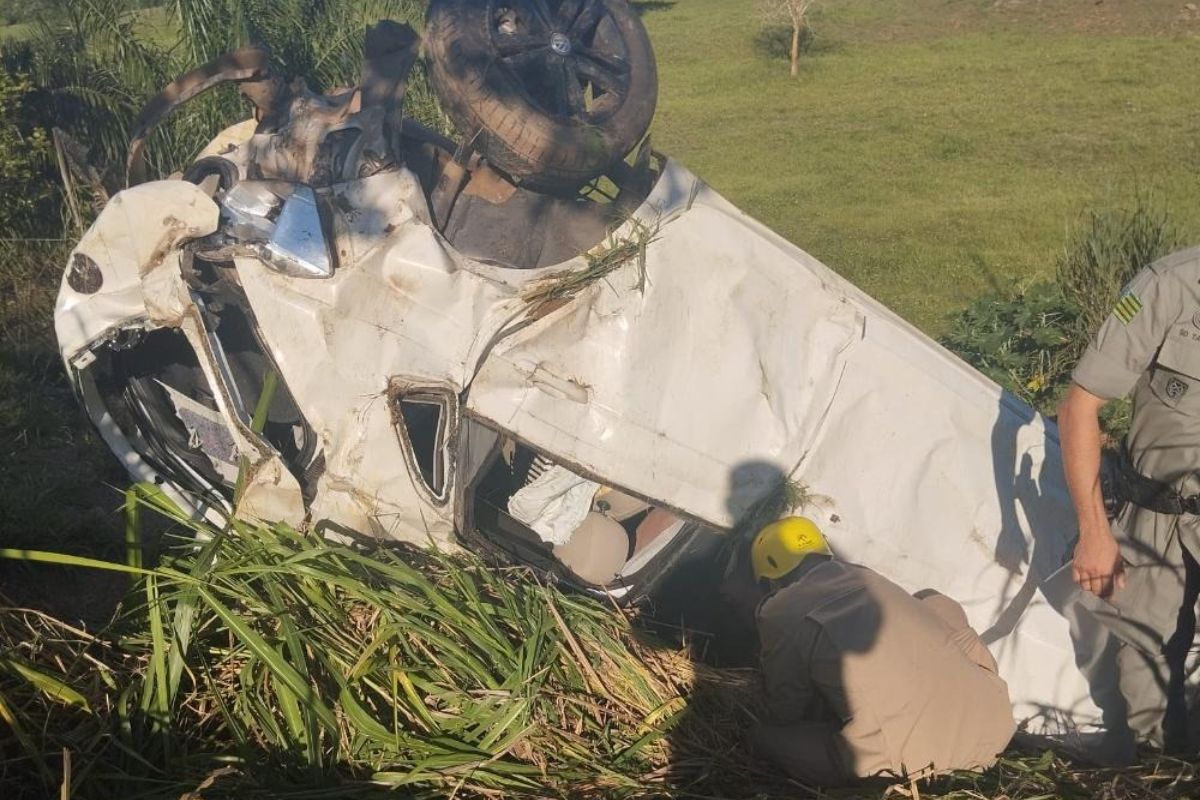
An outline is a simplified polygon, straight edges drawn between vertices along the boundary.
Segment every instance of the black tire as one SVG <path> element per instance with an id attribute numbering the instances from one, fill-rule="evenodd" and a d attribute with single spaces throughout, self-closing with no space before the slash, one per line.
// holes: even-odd
<path id="1" fill-rule="evenodd" d="M 630 151 L 643 138 L 653 117 L 657 98 L 657 69 L 649 38 L 636 12 L 623 0 L 432 0 L 428 13 L 427 46 L 432 84 L 446 113 L 470 145 L 496 167 L 533 188 L 555 191 L 571 190 L 589 182 Z"/>
<path id="2" fill-rule="evenodd" d="M 218 186 L 217 193 L 221 196 L 238 183 L 240 178 L 239 172 L 235 164 L 221 156 L 209 156 L 195 162 L 186 169 L 183 175 L 183 180 L 199 185 L 207 178 L 212 175 L 218 176 Z"/>

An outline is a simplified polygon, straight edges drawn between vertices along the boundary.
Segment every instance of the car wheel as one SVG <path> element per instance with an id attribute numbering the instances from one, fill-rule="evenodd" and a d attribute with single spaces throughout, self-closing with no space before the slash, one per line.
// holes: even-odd
<path id="1" fill-rule="evenodd" d="M 431 81 L 444 110 L 472 148 L 483 155 L 490 164 L 531 187 L 546 190 L 573 190 L 596 177 L 625 155 L 643 138 L 652 120 L 657 97 L 657 70 L 649 38 L 637 14 L 624 0 L 433 0 L 429 7 L 426 39 Z"/>

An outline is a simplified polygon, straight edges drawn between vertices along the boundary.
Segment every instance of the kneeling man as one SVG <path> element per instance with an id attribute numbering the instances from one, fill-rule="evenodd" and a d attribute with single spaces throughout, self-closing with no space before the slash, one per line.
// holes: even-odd
<path id="1" fill-rule="evenodd" d="M 996 663 L 956 602 L 931 590 L 914 596 L 870 569 L 836 560 L 817 526 L 807 519 L 789 518 L 768 526 L 753 540 L 749 555 L 761 598 L 756 614 L 766 692 L 773 719 L 756 731 L 756 745 L 795 779 L 829 787 L 884 773 L 915 775 L 931 771 L 982 769 L 993 764 L 1012 736 L 1015 727 L 1006 683 L 997 675 Z"/>

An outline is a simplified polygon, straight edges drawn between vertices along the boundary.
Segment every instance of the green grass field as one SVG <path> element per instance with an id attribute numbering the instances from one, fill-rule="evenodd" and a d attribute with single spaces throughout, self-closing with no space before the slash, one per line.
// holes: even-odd
<path id="1" fill-rule="evenodd" d="M 32 27 L 27 24 L 20 23 L 9 25 L 0 25 L 0 43 L 7 41 L 21 39 L 29 35 Z"/>
<path id="2" fill-rule="evenodd" d="M 1192 77 L 1200 56 L 1200 19 L 1180 17 L 1183 4 L 1172 0 L 1095 4 L 1081 0 L 994 2 L 982 0 L 825 0 L 814 17 L 815 40 L 797 80 L 789 77 L 785 58 L 763 49 L 755 0 L 680 0 L 645 15 L 658 54 L 661 86 L 654 144 L 679 159 L 745 210 L 806 249 L 929 333 L 941 334 L 950 315 L 990 287 L 1007 288 L 1050 275 L 1068 229 L 1086 207 L 1123 207 L 1138 191 L 1154 193 L 1191 238 L 1200 237 L 1200 85 Z"/>
<path id="3" fill-rule="evenodd" d="M 814 43 L 803 59 L 800 78 L 791 79 L 777 38 L 764 37 L 756 0 L 663 0 L 641 3 L 660 63 L 660 101 L 654 132 L 656 147 L 680 159 L 739 206 L 809 251 L 934 336 L 944 332 L 948 318 L 988 288 L 1010 289 L 1050 274 L 1067 232 L 1086 208 L 1122 208 L 1140 191 L 1169 208 L 1189 240 L 1200 237 L 1200 88 L 1192 75 L 1200 57 L 1200 13 L 1174 0 L 823 0 L 813 15 Z M 166 44 L 173 38 L 173 25 L 163 9 L 141 11 L 147 36 Z M 26 27 L 0 28 L 0 38 L 24 35 Z"/>
<path id="4" fill-rule="evenodd" d="M 143 26 L 142 33 L 151 40 L 168 46 L 176 39 L 176 28 L 165 6 L 136 10 L 128 13 L 136 16 Z M 10 25 L 0 24 L 0 43 L 22 40 L 32 36 L 37 28 L 34 23 L 18 23 Z"/>

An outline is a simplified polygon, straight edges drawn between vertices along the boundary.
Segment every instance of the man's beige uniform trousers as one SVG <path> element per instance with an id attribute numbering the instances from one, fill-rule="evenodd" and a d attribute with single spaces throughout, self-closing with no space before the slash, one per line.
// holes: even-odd
<path id="1" fill-rule="evenodd" d="M 774 723 L 760 730 L 759 745 L 795 778 L 833 785 L 885 772 L 914 774 L 926 770 L 970 769 L 990 766 L 1009 741 L 1015 729 L 1006 683 L 996 674 L 995 661 L 970 626 L 959 604 L 937 593 L 920 600 L 868 568 L 831 560 L 802 564 L 800 577 L 762 602 L 758 611 L 763 674 Z"/>
<path id="2" fill-rule="evenodd" d="M 1200 247 L 1164 258 L 1139 273 L 1127 287 L 1073 373 L 1074 382 L 1104 400 L 1133 396 L 1133 418 L 1126 446 L 1132 465 L 1142 474 L 1168 484 L 1185 496 L 1200 492 L 1197 471 L 1200 467 Z M 1181 705 L 1183 688 L 1182 659 L 1194 636 L 1195 620 L 1191 602 L 1186 602 L 1188 571 L 1195 572 L 1194 558 L 1200 551 L 1200 517 L 1158 514 L 1129 504 L 1112 525 L 1126 563 L 1127 587 L 1112 595 L 1113 613 L 1103 617 L 1122 642 L 1118 656 L 1121 689 L 1127 703 L 1130 727 L 1159 744 L 1163 743 L 1163 720 L 1171 693 Z M 1176 718 L 1174 736 L 1185 721 Z"/>

